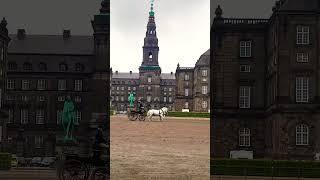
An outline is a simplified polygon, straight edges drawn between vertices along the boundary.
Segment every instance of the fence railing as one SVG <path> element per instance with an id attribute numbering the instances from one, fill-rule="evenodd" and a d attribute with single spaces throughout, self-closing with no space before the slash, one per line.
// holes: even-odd
<path id="1" fill-rule="evenodd" d="M 268 23 L 269 20 L 267 19 L 248 19 L 232 18 L 224 18 L 223 21 L 224 24 L 254 24 L 252 25 L 257 24 L 264 24 Z"/>
<path id="2" fill-rule="evenodd" d="M 212 172 L 214 179 L 222 179 L 220 180 L 228 179 L 232 179 L 232 177 L 235 179 L 239 179 L 247 180 L 254 179 L 259 180 L 259 176 L 262 179 L 272 179 L 276 180 L 277 179 L 290 180 L 301 179 L 299 180 L 308 179 L 312 180 L 315 179 L 320 179 L 320 168 L 294 167 L 269 167 L 249 166 L 245 167 L 237 166 L 213 166 L 212 168 Z"/>

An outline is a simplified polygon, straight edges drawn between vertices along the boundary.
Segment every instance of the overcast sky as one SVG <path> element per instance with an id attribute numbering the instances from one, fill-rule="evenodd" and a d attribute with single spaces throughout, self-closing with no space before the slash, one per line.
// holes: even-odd
<path id="1" fill-rule="evenodd" d="M 157 34 L 159 41 L 159 63 L 163 72 L 175 72 L 178 61 L 181 66 L 194 66 L 200 55 L 210 48 L 210 0 L 155 0 L 154 4 L 155 18 L 157 29 Z M 145 35 L 148 18 L 148 13 L 150 9 L 150 0 L 111 0 L 111 65 L 114 70 L 129 72 L 131 70 L 137 73 L 142 61 L 142 48 Z"/>

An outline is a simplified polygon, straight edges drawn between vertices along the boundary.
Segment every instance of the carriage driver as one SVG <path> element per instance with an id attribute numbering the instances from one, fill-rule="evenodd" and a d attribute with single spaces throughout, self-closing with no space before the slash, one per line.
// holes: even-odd
<path id="1" fill-rule="evenodd" d="M 140 101 L 142 100 L 138 100 L 137 109 L 138 107 L 138 113 L 142 114 L 144 110 L 144 107 L 142 102 Z"/>

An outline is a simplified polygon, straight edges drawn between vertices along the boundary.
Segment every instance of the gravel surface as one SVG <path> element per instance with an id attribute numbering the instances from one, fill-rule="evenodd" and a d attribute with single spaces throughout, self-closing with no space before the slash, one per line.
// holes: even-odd
<path id="1" fill-rule="evenodd" d="M 136 179 L 140 180 L 147 179 L 179 179 L 183 180 L 192 179 L 209 179 L 210 145 L 210 123 L 209 119 L 199 118 L 176 118 L 166 117 L 164 121 L 160 122 L 157 116 L 151 122 L 129 121 L 127 117 L 123 115 L 111 116 L 111 179 Z"/>

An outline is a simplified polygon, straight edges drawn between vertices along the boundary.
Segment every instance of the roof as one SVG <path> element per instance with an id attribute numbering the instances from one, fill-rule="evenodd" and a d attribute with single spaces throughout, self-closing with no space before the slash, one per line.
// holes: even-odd
<path id="1" fill-rule="evenodd" d="M 119 72 L 117 73 L 115 72 L 113 73 L 111 78 L 116 79 L 139 79 L 139 73 L 131 73 L 123 72 Z"/>
<path id="2" fill-rule="evenodd" d="M 172 73 L 162 73 L 161 76 L 162 79 L 165 80 L 175 80 L 175 73 L 170 74 Z"/>
<path id="3" fill-rule="evenodd" d="M 17 35 L 10 35 L 11 40 L 9 44 L 8 53 L 39 54 L 53 54 L 62 55 L 66 54 L 71 55 L 94 55 L 94 40 L 92 36 L 71 36 L 66 40 L 64 40 L 62 35 L 26 35 L 24 39 L 20 40 L 18 39 Z"/>
<path id="4" fill-rule="evenodd" d="M 319 9 L 319 5 L 318 0 L 308 0 L 307 2 L 304 0 L 285 0 L 283 4 L 281 5 L 280 10 L 285 11 L 317 11 L 315 10 Z"/>
<path id="5" fill-rule="evenodd" d="M 196 63 L 195 66 L 209 66 L 210 64 L 210 50 L 209 48 L 206 52 L 201 55 L 199 59 Z"/>

